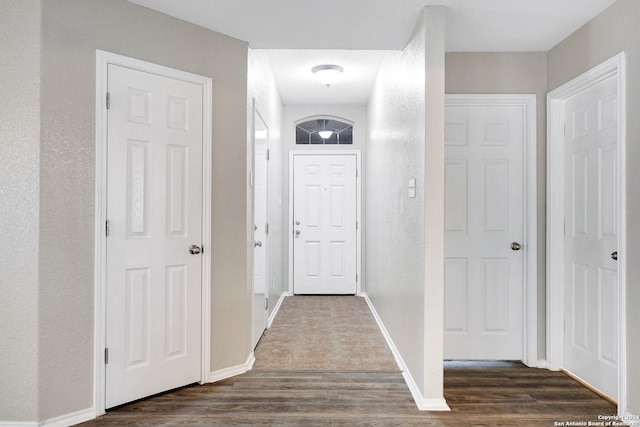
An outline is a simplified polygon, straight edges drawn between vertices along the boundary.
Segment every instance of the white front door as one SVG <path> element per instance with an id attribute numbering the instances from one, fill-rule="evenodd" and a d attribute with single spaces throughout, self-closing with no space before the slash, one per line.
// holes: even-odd
<path id="1" fill-rule="evenodd" d="M 113 65 L 108 65 L 108 88 L 111 106 L 108 111 L 107 206 L 108 229 L 107 250 L 106 344 L 108 349 L 108 361 L 106 367 L 106 408 L 199 381 L 201 365 L 201 277 L 202 203 L 203 91 L 199 85 Z"/>
<path id="2" fill-rule="evenodd" d="M 524 119 L 521 107 L 490 105 L 447 105 L 446 110 L 445 168 L 445 334 L 444 355 L 446 359 L 473 360 L 523 360 L 523 259 L 526 248 L 523 242 L 523 209 L 525 188 L 523 182 Z"/>
<path id="3" fill-rule="evenodd" d="M 612 77 L 567 101 L 565 107 L 565 355 L 565 368 L 612 398 L 617 400 L 618 356 L 618 291 L 617 257 L 618 233 L 617 214 L 618 199 L 617 172 L 618 146 L 617 77 Z"/>
<path id="4" fill-rule="evenodd" d="M 268 129 L 262 118 L 256 111 L 254 115 L 254 220 L 253 285 L 253 346 L 255 347 L 260 339 L 266 327 L 267 322 L 268 294 L 268 178 L 269 145 Z"/>
<path id="5" fill-rule="evenodd" d="M 294 294 L 356 294 L 357 254 L 356 236 L 357 222 L 357 178 L 356 155 L 299 155 L 293 156 L 293 191 L 293 210 Z"/>

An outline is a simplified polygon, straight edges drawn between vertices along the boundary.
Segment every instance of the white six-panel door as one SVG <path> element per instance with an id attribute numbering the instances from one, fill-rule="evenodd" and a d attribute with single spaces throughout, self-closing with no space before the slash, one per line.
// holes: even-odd
<path id="1" fill-rule="evenodd" d="M 613 255 L 618 249 L 617 219 L 618 193 L 617 182 L 618 142 L 617 78 L 613 77 L 566 101 L 565 109 L 565 302 L 565 368 L 612 398 L 617 400 L 618 356 L 618 282 L 617 265 Z"/>
<path id="2" fill-rule="evenodd" d="M 195 244 L 194 253 L 200 249 L 202 236 L 202 197 L 203 95 L 202 86 L 109 64 L 108 71 L 108 87 L 111 105 L 108 114 L 107 217 L 109 221 L 109 234 L 107 241 L 106 343 L 108 348 L 108 362 L 106 366 L 106 404 L 107 408 L 200 380 L 201 342 L 201 255 L 190 253 L 190 246 Z"/>
<path id="3" fill-rule="evenodd" d="M 446 359 L 523 360 L 523 259 L 525 248 L 523 244 L 523 214 L 524 192 L 523 180 L 524 116 L 520 107 L 483 105 L 448 105 L 446 110 L 445 165 L 445 338 L 444 355 Z"/>
<path id="4" fill-rule="evenodd" d="M 293 210 L 294 294 L 356 294 L 357 254 L 356 236 L 357 204 L 357 182 L 356 155 L 347 154 L 343 155 L 295 155 L 293 163 Z"/>
<path id="5" fill-rule="evenodd" d="M 260 339 L 267 325 L 268 267 L 268 177 L 269 149 L 268 128 L 257 112 L 254 116 L 254 223 L 253 280 L 253 346 L 255 347 Z"/>

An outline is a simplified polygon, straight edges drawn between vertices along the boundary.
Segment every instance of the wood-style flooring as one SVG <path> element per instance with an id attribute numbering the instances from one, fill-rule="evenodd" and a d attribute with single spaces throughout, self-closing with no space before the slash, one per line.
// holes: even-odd
<path id="1" fill-rule="evenodd" d="M 384 343 L 384 339 L 363 300 L 356 297 L 293 297 L 286 299 L 272 327 L 256 349 L 257 360 L 254 370 L 239 376 L 211 384 L 190 386 L 109 410 L 107 414 L 82 426 L 324 426 L 450 426 L 455 427 L 478 426 L 558 427 L 598 421 L 598 415 L 614 415 L 617 407 L 562 373 L 528 368 L 519 363 L 501 362 L 478 364 L 459 362 L 446 362 L 444 373 L 444 394 L 451 412 L 433 412 L 419 411 L 403 378 Z"/>

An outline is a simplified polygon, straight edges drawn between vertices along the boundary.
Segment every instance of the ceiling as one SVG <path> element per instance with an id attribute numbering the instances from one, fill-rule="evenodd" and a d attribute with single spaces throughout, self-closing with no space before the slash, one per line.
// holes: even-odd
<path id="1" fill-rule="evenodd" d="M 341 92 L 353 88 L 354 93 L 348 95 L 350 103 L 357 104 L 355 100 L 365 86 L 370 89 L 383 53 L 360 52 L 364 50 L 399 50 L 403 48 L 416 24 L 421 9 L 427 5 L 443 5 L 447 7 L 446 36 L 446 51 L 451 52 L 492 52 L 547 51 L 616 0 L 323 0 L 319 1 L 305 0 L 128 0 L 135 3 L 247 42 L 253 49 L 279 49 L 269 55 L 285 104 L 299 103 L 294 94 L 307 94 L 305 103 L 345 103 L 338 91 L 338 83 L 330 88 L 313 86 L 310 77 L 306 85 L 300 86 L 305 79 L 294 75 L 293 69 L 309 74 L 312 66 L 327 62 L 336 63 L 345 69 Z M 353 68 L 365 71 L 368 77 L 348 75 Z M 327 50 L 321 56 L 320 49 Z"/>

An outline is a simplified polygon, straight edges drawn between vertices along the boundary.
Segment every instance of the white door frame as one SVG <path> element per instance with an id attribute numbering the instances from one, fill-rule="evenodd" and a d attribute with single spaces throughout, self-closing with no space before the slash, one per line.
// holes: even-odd
<path id="1" fill-rule="evenodd" d="M 202 259 L 202 318 L 201 383 L 208 382 L 210 374 L 211 286 L 211 231 L 212 227 L 211 210 L 212 144 L 212 79 L 96 49 L 96 123 L 95 146 L 96 151 L 95 178 L 95 207 L 94 330 L 94 384 L 93 407 L 95 416 L 105 414 L 105 398 L 106 370 L 104 356 L 106 344 L 106 250 L 107 156 L 107 120 L 106 97 L 108 82 L 107 69 L 110 64 L 196 84 L 202 86 L 203 100 L 203 210 L 202 239 L 203 248 Z"/>
<path id="2" fill-rule="evenodd" d="M 538 359 L 538 330 L 537 323 L 538 319 L 537 248 L 537 176 L 536 95 L 528 94 L 451 94 L 446 96 L 446 106 L 513 106 L 521 108 L 523 120 L 523 190 L 526 194 L 523 198 L 523 227 L 523 248 L 527 251 L 523 260 L 523 353 L 523 364 L 532 367 L 545 367 L 545 362 Z"/>
<path id="3" fill-rule="evenodd" d="M 618 413 L 624 416 L 626 409 L 626 290 L 626 160 L 626 105 L 625 54 L 622 52 L 551 92 L 547 96 L 548 126 L 547 153 L 547 359 L 551 370 L 559 370 L 564 368 L 564 318 L 565 314 L 564 303 L 564 256 L 565 252 L 564 237 L 564 227 L 565 211 L 564 207 L 565 165 L 564 135 L 565 117 L 565 104 L 568 99 L 596 85 L 609 78 L 617 76 L 618 80 L 618 192 L 618 254 L 619 311 L 618 324 L 619 342 L 618 389 Z"/>
<path id="4" fill-rule="evenodd" d="M 362 179 L 361 154 L 361 150 L 291 150 L 289 153 L 289 194 L 288 198 L 289 202 L 288 227 L 289 242 L 288 246 L 289 258 L 289 287 L 288 291 L 290 295 L 294 295 L 294 270 L 293 259 L 294 255 L 293 251 L 294 243 L 294 205 L 293 201 L 294 185 L 294 157 L 301 155 L 309 156 L 320 155 L 356 155 L 356 218 L 358 226 L 356 230 L 356 272 L 357 276 L 356 287 L 356 295 L 362 295 L 361 252 L 361 237 L 363 228 L 361 210 L 361 185 Z"/>

